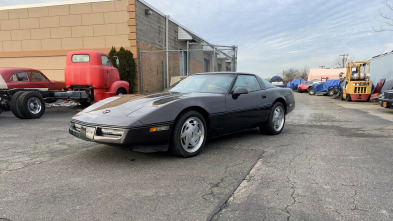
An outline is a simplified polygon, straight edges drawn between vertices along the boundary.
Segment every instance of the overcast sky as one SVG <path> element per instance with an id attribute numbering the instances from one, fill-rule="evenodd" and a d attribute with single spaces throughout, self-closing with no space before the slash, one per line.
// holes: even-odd
<path id="1" fill-rule="evenodd" d="M 320 66 L 333 67 L 334 60 L 342 54 L 347 54 L 356 60 L 367 60 L 376 55 L 384 52 L 393 50 L 393 32 L 378 32 L 374 30 L 383 27 L 383 20 L 380 15 L 380 11 L 390 14 L 393 18 L 393 11 L 389 11 L 384 4 L 384 0 L 358 0 L 354 1 L 342 0 L 253 0 L 246 1 L 242 0 L 228 0 L 224 1 L 214 0 L 144 0 L 159 10 L 211 43 L 221 45 L 238 45 L 238 71 L 257 73 L 264 77 L 270 77 L 290 68 L 302 69 L 306 66 L 310 68 L 316 68 Z M 48 2 L 56 2 L 53 0 L 0 0 L 0 6 Z"/>

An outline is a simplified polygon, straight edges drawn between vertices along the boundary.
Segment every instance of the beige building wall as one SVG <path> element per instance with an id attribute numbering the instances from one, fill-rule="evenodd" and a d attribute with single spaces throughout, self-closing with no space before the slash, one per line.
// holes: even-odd
<path id="1" fill-rule="evenodd" d="M 26 67 L 38 69 L 54 80 L 64 80 L 65 57 L 68 52 L 74 50 L 89 49 L 102 51 L 108 53 L 112 46 L 117 48 L 124 47 L 132 51 L 135 57 L 137 56 L 136 41 L 135 0 L 99 0 L 94 2 L 74 4 L 19 8 L 11 9 L 7 7 L 0 8 L 0 67 Z"/>

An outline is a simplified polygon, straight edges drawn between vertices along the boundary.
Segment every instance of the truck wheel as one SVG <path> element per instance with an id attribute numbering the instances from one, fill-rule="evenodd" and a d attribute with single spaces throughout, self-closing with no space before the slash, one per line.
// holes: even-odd
<path id="1" fill-rule="evenodd" d="M 19 106 L 19 102 L 18 101 L 20 100 L 20 96 L 25 92 L 23 91 L 17 91 L 11 98 L 10 104 L 10 108 L 13 114 L 17 117 L 21 119 L 25 119 L 26 117 L 23 115 L 18 106 Z"/>
<path id="2" fill-rule="evenodd" d="M 124 88 L 120 88 L 116 91 L 116 95 L 128 94 L 127 93 L 127 92 Z"/>
<path id="3" fill-rule="evenodd" d="M 26 92 L 21 95 L 18 103 L 18 107 L 22 114 L 28 119 L 35 119 L 39 118 L 44 114 L 45 110 L 45 103 L 43 99 L 41 94 L 33 91 L 28 91 L 30 92 Z"/>

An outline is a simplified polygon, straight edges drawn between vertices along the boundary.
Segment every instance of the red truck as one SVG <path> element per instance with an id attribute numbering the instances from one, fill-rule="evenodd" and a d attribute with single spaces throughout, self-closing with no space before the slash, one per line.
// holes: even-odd
<path id="1" fill-rule="evenodd" d="M 23 119 L 29 119 L 40 118 L 43 114 L 45 110 L 45 100 L 56 99 L 71 99 L 80 102 L 82 106 L 88 106 L 91 102 L 101 100 L 116 95 L 129 93 L 129 83 L 125 81 L 121 81 L 118 70 L 113 66 L 109 58 L 108 54 L 102 52 L 90 50 L 80 50 L 78 51 L 72 51 L 68 53 L 66 58 L 65 79 L 66 90 L 54 90 L 50 88 L 21 88 L 13 89 L 0 87 L 0 112 L 11 110 L 16 117 Z"/>
<path id="2" fill-rule="evenodd" d="M 79 102 L 84 106 L 88 106 L 93 101 L 97 101 L 116 95 L 129 93 L 129 83 L 125 81 L 121 81 L 118 70 L 112 64 L 109 58 L 108 54 L 102 52 L 90 50 L 80 50 L 78 51 L 72 51 L 68 53 L 66 58 L 65 81 L 67 88 L 74 91 L 85 91 L 89 94 L 89 99 Z"/>

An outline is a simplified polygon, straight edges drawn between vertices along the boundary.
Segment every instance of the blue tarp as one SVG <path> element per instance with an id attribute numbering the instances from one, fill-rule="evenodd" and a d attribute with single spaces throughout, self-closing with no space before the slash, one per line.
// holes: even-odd
<path id="1" fill-rule="evenodd" d="M 298 86 L 301 82 L 306 81 L 303 79 L 294 79 L 286 85 L 288 86 L 286 87 L 293 89 L 291 90 L 296 90 Z M 288 85 L 289 83 L 289 87 Z"/>
<path id="2" fill-rule="evenodd" d="M 288 82 L 286 86 L 287 88 L 291 88 L 291 82 Z"/>
<path id="3" fill-rule="evenodd" d="M 312 85 L 314 93 L 316 94 L 317 93 L 326 92 L 330 89 L 333 88 L 339 90 L 339 86 L 340 80 L 338 79 L 331 79 L 333 80 L 328 80 L 324 82 L 318 84 L 314 84 Z"/>

